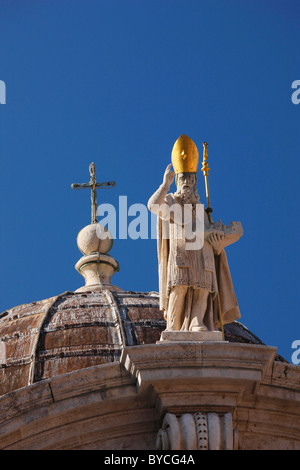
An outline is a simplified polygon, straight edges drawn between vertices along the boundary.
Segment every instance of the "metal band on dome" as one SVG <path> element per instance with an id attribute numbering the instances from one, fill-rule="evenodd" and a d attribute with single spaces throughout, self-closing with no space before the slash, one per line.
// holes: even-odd
<path id="1" fill-rule="evenodd" d="M 81 266 L 80 269 L 81 270 L 86 266 L 90 264 L 96 264 L 94 263 L 101 264 L 106 264 L 114 268 L 115 271 L 119 271 L 120 269 L 119 265 L 116 261 L 117 265 L 117 266 L 110 262 L 105 260 L 95 259 L 97 260 L 89 261 L 88 261 Z"/>

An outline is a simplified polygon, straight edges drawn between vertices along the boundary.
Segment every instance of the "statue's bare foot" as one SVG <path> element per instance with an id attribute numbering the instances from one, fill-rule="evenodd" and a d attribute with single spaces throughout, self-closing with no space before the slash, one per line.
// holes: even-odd
<path id="1" fill-rule="evenodd" d="M 197 332 L 203 331 L 207 331 L 207 327 L 203 324 L 204 325 L 199 325 L 191 327 L 190 331 Z"/>

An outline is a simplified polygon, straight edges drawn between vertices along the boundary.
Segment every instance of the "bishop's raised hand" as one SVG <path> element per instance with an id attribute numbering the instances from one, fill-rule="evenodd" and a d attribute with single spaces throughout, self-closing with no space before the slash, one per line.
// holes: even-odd
<path id="1" fill-rule="evenodd" d="M 166 169 L 164 174 L 163 181 L 163 186 L 169 189 L 174 180 L 175 176 L 175 174 L 171 169 L 172 164 L 169 164 Z"/>

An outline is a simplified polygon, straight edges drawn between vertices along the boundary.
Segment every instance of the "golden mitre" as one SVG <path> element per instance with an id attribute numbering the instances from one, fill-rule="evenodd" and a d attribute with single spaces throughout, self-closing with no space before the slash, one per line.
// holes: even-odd
<path id="1" fill-rule="evenodd" d="M 177 140 L 174 145 L 172 150 L 171 159 L 173 167 L 175 174 L 183 173 L 188 172 L 196 173 L 198 168 L 199 158 L 199 153 L 197 148 L 195 144 L 189 137 L 184 134 L 182 134 Z"/>

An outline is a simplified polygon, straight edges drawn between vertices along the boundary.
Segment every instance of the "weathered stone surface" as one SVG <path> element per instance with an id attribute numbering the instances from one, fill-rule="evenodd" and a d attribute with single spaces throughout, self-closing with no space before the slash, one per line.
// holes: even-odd
<path id="1" fill-rule="evenodd" d="M 163 313 L 159 308 L 158 294 L 154 292 L 150 293 L 102 290 L 97 292 L 77 293 L 67 292 L 53 298 L 14 307 L 0 315 L 0 396 L 13 390 L 21 388 L 31 383 L 84 368 L 119 361 L 123 346 L 154 344 L 159 341 L 166 324 Z M 225 325 L 225 341 L 261 344 L 263 343 L 245 327 L 237 322 Z"/>
<path id="2" fill-rule="evenodd" d="M 159 342 L 181 342 L 196 341 L 200 342 L 207 341 L 223 341 L 222 335 L 222 331 L 208 331 L 210 330 L 204 331 L 170 331 L 166 330 L 162 332 Z"/>
<path id="3" fill-rule="evenodd" d="M 104 449 L 109 450 L 136 449 L 155 450 L 157 436 L 167 412 L 176 416 L 201 414 L 209 417 L 209 426 L 211 430 L 219 425 L 210 419 L 216 415 L 222 417 L 231 414 L 235 449 L 300 449 L 300 367 L 275 361 L 276 348 L 260 345 L 219 342 L 214 344 L 210 343 L 145 345 L 127 347 L 122 351 L 121 361 L 90 367 L 47 379 L 16 390 L 0 398 L 0 449 Z M 211 446 L 219 447 L 221 440 L 212 435 Z"/>
<path id="4" fill-rule="evenodd" d="M 275 448 L 274 439 L 279 448 L 299 448 L 299 368 L 289 364 L 276 354 L 276 348 L 267 347 L 238 321 L 225 326 L 225 342 L 201 343 L 157 343 L 166 324 L 159 306 L 158 294 L 102 290 L 97 292 L 77 293 L 68 292 L 49 299 L 15 307 L 0 315 L 0 378 L 0 410 L 0 449 L 155 449 L 156 437 L 166 413 L 184 414 L 189 413 L 232 413 L 234 429 L 238 429 L 239 448 Z"/>
<path id="5" fill-rule="evenodd" d="M 31 383 L 55 376 L 97 365 L 115 362 L 119 360 L 123 346 L 154 343 L 158 340 L 165 323 L 158 305 L 158 296 L 153 294 L 102 290 L 97 292 L 79 293 L 67 292 L 54 298 L 15 307 L 0 316 L 0 375 L 1 379 L 0 395 L 25 386 Z"/>

